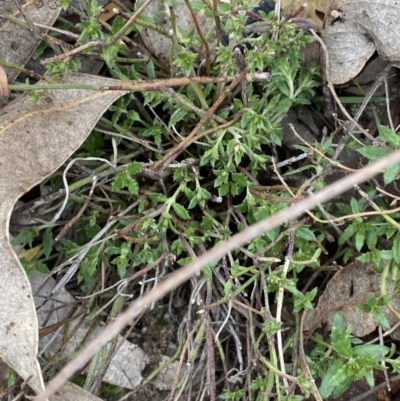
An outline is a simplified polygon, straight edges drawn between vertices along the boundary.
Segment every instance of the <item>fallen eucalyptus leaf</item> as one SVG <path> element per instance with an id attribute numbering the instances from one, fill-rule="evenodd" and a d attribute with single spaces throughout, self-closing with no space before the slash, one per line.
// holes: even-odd
<path id="1" fill-rule="evenodd" d="M 0 320 L 2 324 L 0 328 L 0 357 L 24 379 L 28 381 L 29 386 L 37 392 L 41 392 L 44 387 L 40 367 L 37 361 L 38 337 L 38 323 L 30 284 L 25 272 L 9 243 L 9 222 L 11 211 L 18 198 L 61 166 L 72 153 L 80 146 L 100 117 L 115 100 L 127 92 L 123 91 L 105 91 L 99 92 L 88 90 L 75 89 L 73 90 L 50 90 L 43 96 L 41 104 L 37 104 L 27 95 L 23 95 L 0 110 L 0 276 Z M 96 85 L 119 85 L 119 81 L 81 74 L 72 74 L 66 81 L 70 83 Z"/>
<path id="2" fill-rule="evenodd" d="M 355 261 L 337 272 L 328 283 L 326 288 L 319 300 L 318 305 L 314 310 L 307 310 L 304 320 L 304 329 L 310 333 L 323 323 L 327 324 L 330 329 L 333 319 L 333 315 L 337 312 L 341 314 L 345 324 L 352 324 L 352 332 L 355 336 L 360 337 L 364 336 L 374 331 L 379 324 L 374 316 L 370 313 L 365 313 L 359 310 L 357 306 L 365 302 L 369 293 L 379 299 L 381 295 L 380 285 L 382 275 L 376 272 L 371 264 Z M 385 305 L 382 309 L 386 316 L 392 326 L 398 322 L 396 317 Z M 400 294 L 396 293 L 391 300 L 392 304 L 398 311 L 400 306 Z M 390 335 L 393 338 L 400 339 L 400 330 L 398 329 Z M 393 287 L 389 282 L 388 289 L 388 294 Z"/>
<path id="3" fill-rule="evenodd" d="M 390 62 L 395 66 L 400 67 L 400 26 L 398 22 L 400 18 L 400 3 L 387 0 L 365 1 L 361 2 L 356 0 L 334 0 L 331 7 L 325 23 L 322 37 L 326 45 L 329 55 L 329 74 L 333 84 L 340 84 L 348 81 L 355 77 L 362 69 L 373 53 L 377 50 L 381 58 Z"/>
<path id="4" fill-rule="evenodd" d="M 162 28 L 166 32 L 169 37 L 153 29 L 148 28 L 144 28 L 140 31 L 140 35 L 146 47 L 160 62 L 166 66 L 170 65 L 171 48 L 173 44 L 173 37 L 171 21 L 171 12 L 168 4 L 160 1 L 153 1 L 147 6 L 142 15 L 155 21 L 158 27 Z M 174 10 L 176 21 L 176 39 L 185 38 L 194 31 L 193 37 L 197 40 L 199 44 L 191 47 L 189 50 L 198 55 L 197 63 L 204 59 L 206 54 L 205 47 L 197 32 L 195 23 L 187 6 L 183 1 L 174 3 Z M 214 55 L 217 42 L 213 19 L 207 16 L 203 11 L 195 12 L 198 23 L 208 41 L 211 54 Z M 142 3 L 137 2 L 137 8 Z"/>
<path id="5" fill-rule="evenodd" d="M 0 18 L 0 60 L 19 66 L 24 66 L 42 40 L 38 35 L 34 34 L 28 29 L 16 24 L 6 19 Z M 48 26 L 52 26 L 58 16 L 61 9 L 55 1 L 44 1 L 30 0 L 22 5 L 26 16 L 31 22 L 38 23 Z M 2 1 L 1 10 L 5 15 L 10 14 L 20 19 L 22 23 L 26 24 L 25 20 L 21 15 L 16 6 L 14 1 Z M 6 68 L 9 83 L 13 82 L 20 72 L 14 69 Z M 43 33 L 47 32 L 42 28 L 38 28 Z"/>

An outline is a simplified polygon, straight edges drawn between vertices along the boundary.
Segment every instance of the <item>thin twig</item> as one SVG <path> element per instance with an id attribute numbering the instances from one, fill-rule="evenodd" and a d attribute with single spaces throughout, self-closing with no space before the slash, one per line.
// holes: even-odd
<path id="1" fill-rule="evenodd" d="M 72 83 L 68 84 L 61 83 L 53 84 L 37 84 L 33 85 L 25 84 L 15 84 L 9 85 L 9 90 L 24 91 L 32 91 L 57 89 L 61 90 L 70 89 L 83 89 L 96 91 L 115 90 L 135 91 L 140 92 L 155 90 L 165 87 L 169 87 L 189 85 L 194 81 L 201 84 L 236 82 L 238 76 L 230 76 L 208 77 L 201 76 L 190 78 L 186 77 L 176 78 L 160 79 L 149 81 L 118 81 L 118 85 L 93 85 Z M 261 82 L 270 80 L 270 73 L 260 73 L 253 76 L 250 74 L 245 74 L 245 79 L 251 82 Z"/>
<path id="2" fill-rule="evenodd" d="M 286 278 L 288 271 L 290 263 L 293 257 L 294 245 L 295 240 L 294 235 L 293 220 L 291 219 L 289 223 L 291 229 L 289 233 L 289 244 L 287 253 L 282 273 L 282 278 Z M 286 373 L 285 367 L 285 363 L 284 358 L 282 336 L 282 331 L 280 328 L 277 332 L 277 344 L 279 359 L 282 371 Z M 281 315 L 282 311 L 283 302 L 284 294 L 284 287 L 282 284 L 279 288 L 277 304 L 276 321 L 282 323 Z M 283 381 L 285 388 L 289 388 L 288 380 L 283 377 Z"/>

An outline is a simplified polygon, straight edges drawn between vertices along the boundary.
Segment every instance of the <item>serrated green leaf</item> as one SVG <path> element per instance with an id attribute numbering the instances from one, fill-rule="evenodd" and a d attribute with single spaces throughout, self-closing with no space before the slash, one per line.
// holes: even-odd
<path id="1" fill-rule="evenodd" d="M 151 201 L 156 202 L 161 202 L 163 203 L 167 201 L 168 199 L 165 195 L 158 193 L 148 193 L 147 195 Z"/>
<path id="2" fill-rule="evenodd" d="M 379 309 L 375 311 L 374 315 L 378 321 L 381 326 L 386 329 L 387 329 L 391 328 L 390 323 L 383 311 Z"/>
<path id="3" fill-rule="evenodd" d="M 231 289 L 232 291 L 233 284 L 231 280 L 229 280 L 225 283 L 224 288 L 224 296 L 226 297 L 230 295 L 231 293 Z"/>
<path id="4" fill-rule="evenodd" d="M 227 183 L 228 179 L 228 176 L 225 176 L 221 174 L 219 174 L 215 180 L 214 183 L 214 187 L 216 188 L 225 183 Z"/>
<path id="5" fill-rule="evenodd" d="M 400 135 L 397 133 L 391 130 L 389 127 L 380 125 L 379 130 L 380 134 L 393 146 L 397 148 L 399 148 L 400 146 Z"/>
<path id="6" fill-rule="evenodd" d="M 368 159 L 368 160 L 373 161 L 377 160 L 387 155 L 389 152 L 388 150 L 382 147 L 374 146 L 366 146 L 360 149 L 357 149 L 358 152 Z"/>
<path id="7" fill-rule="evenodd" d="M 370 313 L 371 311 L 371 306 L 367 304 L 362 304 L 357 306 L 357 309 L 365 313 Z"/>
<path id="8" fill-rule="evenodd" d="M 170 119 L 168 127 L 170 128 L 183 119 L 187 114 L 188 113 L 187 110 L 183 109 L 177 109 L 172 115 Z"/>
<path id="9" fill-rule="evenodd" d="M 193 208 L 198 204 L 198 200 L 196 196 L 193 196 L 189 203 L 188 208 L 188 209 L 192 209 Z"/>
<path id="10" fill-rule="evenodd" d="M 353 348 L 353 356 L 363 356 L 380 357 L 384 357 L 390 350 L 390 348 L 382 345 L 376 344 L 361 344 L 363 345 L 358 345 L 354 347 Z"/>
<path id="11" fill-rule="evenodd" d="M 360 230 L 356 232 L 355 241 L 355 245 L 357 250 L 360 251 L 364 244 L 365 237 L 365 233 L 362 231 Z"/>
<path id="12" fill-rule="evenodd" d="M 118 191 L 125 187 L 128 188 L 129 192 L 135 195 L 139 193 L 139 187 L 138 183 L 135 179 L 131 177 L 127 171 L 124 171 L 116 176 L 112 184 L 112 190 L 114 191 Z"/>
<path id="13" fill-rule="evenodd" d="M 102 54 L 105 61 L 109 67 L 113 67 L 115 64 L 115 57 L 117 56 L 119 49 L 119 45 L 118 43 L 114 43 L 113 45 L 105 47 L 103 47 Z"/>
<path id="14" fill-rule="evenodd" d="M 52 233 L 52 229 L 53 228 L 49 227 L 45 229 L 43 236 L 43 248 L 46 259 L 47 258 L 49 257 L 52 249 L 53 238 Z"/>
<path id="15" fill-rule="evenodd" d="M 219 196 L 222 197 L 223 197 L 229 193 L 230 188 L 229 184 L 226 183 L 221 185 L 218 191 L 219 192 Z"/>
<path id="16" fill-rule="evenodd" d="M 340 245 L 347 241 L 350 237 L 351 238 L 356 231 L 356 227 L 353 223 L 346 228 L 340 236 L 339 239 L 339 243 Z"/>
<path id="17" fill-rule="evenodd" d="M 382 295 L 381 299 L 378 300 L 377 305 L 382 306 L 387 305 L 390 301 L 392 297 L 392 295 L 387 294 L 383 296 Z"/>
<path id="18" fill-rule="evenodd" d="M 128 119 L 134 122 L 135 121 L 141 121 L 141 118 L 139 113 L 133 110 L 129 110 L 127 113 L 127 115 Z"/>
<path id="19" fill-rule="evenodd" d="M 246 177 L 244 174 L 240 173 L 232 173 L 231 176 L 234 182 L 240 186 L 243 187 L 247 187 L 248 182 Z"/>
<path id="20" fill-rule="evenodd" d="M 297 229 L 296 228 L 295 235 L 297 236 L 308 241 L 315 241 L 317 240 L 312 230 L 305 226 L 302 226 Z"/>
<path id="21" fill-rule="evenodd" d="M 365 371 L 365 378 L 369 386 L 372 388 L 376 385 L 375 384 L 373 373 L 373 369 L 368 369 L 366 373 Z"/>
<path id="22" fill-rule="evenodd" d="M 136 195 L 139 193 L 139 185 L 136 179 L 129 177 L 129 179 L 127 185 L 126 185 L 128 189 L 131 194 Z"/>
<path id="23" fill-rule="evenodd" d="M 189 220 L 191 218 L 187 210 L 181 205 L 177 203 L 173 203 L 172 206 L 176 214 L 180 217 L 185 220 Z"/>
<path id="24" fill-rule="evenodd" d="M 319 390 L 320 393 L 322 398 L 325 399 L 329 398 L 333 391 L 335 386 L 333 385 L 332 384 L 332 378 L 341 367 L 343 363 L 341 360 L 335 359 L 334 360 L 334 361 L 330 363 L 328 369 L 324 375 L 323 375 L 321 384 Z"/>
<path id="25" fill-rule="evenodd" d="M 193 1 L 192 0 L 191 5 L 194 11 L 198 12 L 204 9 L 205 5 L 205 4 L 200 1 Z"/>
<path id="26" fill-rule="evenodd" d="M 371 261 L 372 259 L 371 253 L 367 252 L 369 253 L 364 253 L 364 254 L 356 258 L 358 260 L 363 263 L 366 263 Z"/>
<path id="27" fill-rule="evenodd" d="M 229 2 L 225 3 L 221 2 L 221 4 L 219 4 L 219 10 L 222 12 L 229 12 L 231 7 L 230 3 Z"/>
<path id="28" fill-rule="evenodd" d="M 184 266 L 188 264 L 193 261 L 193 258 L 191 257 L 188 257 L 180 259 L 177 261 L 180 266 Z"/>
<path id="29" fill-rule="evenodd" d="M 353 215 L 354 214 L 358 214 L 360 211 L 359 205 L 356 199 L 355 198 L 351 198 L 351 202 L 350 203 Z"/>
<path id="30" fill-rule="evenodd" d="M 127 172 L 132 175 L 136 174 L 140 172 L 142 167 L 142 163 L 138 162 L 135 162 L 128 164 L 127 168 Z"/>
<path id="31" fill-rule="evenodd" d="M 342 367 L 338 369 L 334 375 L 333 375 L 331 383 L 335 386 L 333 387 L 338 387 L 343 383 L 345 382 L 348 377 L 348 370 L 346 366 L 342 366 Z"/>
<path id="32" fill-rule="evenodd" d="M 293 103 L 292 99 L 288 98 L 285 98 L 280 101 L 276 110 L 277 112 L 277 114 L 286 114 L 288 110 L 289 110 Z"/>
<path id="33" fill-rule="evenodd" d="M 116 15 L 113 20 L 112 29 L 112 33 L 114 34 L 118 33 L 123 26 L 124 26 L 126 21 L 119 15 Z"/>
<path id="34" fill-rule="evenodd" d="M 386 169 L 383 176 L 384 178 L 384 184 L 386 185 L 392 182 L 400 172 L 400 163 L 398 163 L 391 166 Z"/>
<path id="35" fill-rule="evenodd" d="M 148 78 L 152 80 L 156 78 L 155 74 L 155 70 L 153 61 L 151 60 L 150 60 L 147 65 L 147 74 Z"/>
<path id="36" fill-rule="evenodd" d="M 346 329 L 343 319 L 340 313 L 335 313 L 333 317 L 332 332 L 332 334 L 337 333 L 344 333 Z"/>
<path id="37" fill-rule="evenodd" d="M 127 172 L 123 172 L 123 173 L 118 174 L 114 179 L 112 183 L 112 190 L 114 191 L 118 191 L 124 187 L 125 187 L 126 183 L 126 177 L 125 179 L 126 173 Z"/>
<path id="38" fill-rule="evenodd" d="M 254 217 L 255 221 L 259 221 L 264 219 L 270 216 L 271 215 L 270 208 L 266 206 L 265 207 L 261 207 L 255 210 L 254 213 Z M 267 234 L 268 236 L 268 231 Z"/>
<path id="39" fill-rule="evenodd" d="M 381 250 L 383 251 L 379 251 L 379 258 L 383 260 L 389 260 L 393 259 L 393 254 L 392 250 Z"/>
<path id="40" fill-rule="evenodd" d="M 15 246 L 15 245 L 19 245 L 25 242 L 27 242 L 30 247 L 32 247 L 32 243 L 33 239 L 37 237 L 40 231 L 40 227 L 39 226 L 37 227 L 33 227 L 25 229 L 20 232 L 12 239 L 11 244 Z"/>
<path id="41" fill-rule="evenodd" d="M 117 263 L 117 268 L 118 274 L 121 279 L 125 278 L 127 269 L 128 263 L 119 263 L 118 265 Z"/>
<path id="42" fill-rule="evenodd" d="M 34 262 L 35 268 L 36 270 L 44 274 L 46 274 L 50 273 L 50 271 L 46 264 L 40 261 L 36 261 Z"/>
<path id="43" fill-rule="evenodd" d="M 347 390 L 354 381 L 355 379 L 353 375 L 349 374 L 347 374 L 345 378 L 342 382 L 337 384 L 337 386 L 335 386 L 333 393 L 333 398 L 335 399 L 337 398 Z"/>
<path id="44" fill-rule="evenodd" d="M 397 232 L 397 233 L 394 238 L 393 243 L 392 249 L 393 253 L 393 257 L 396 263 L 400 263 L 400 232 Z"/>

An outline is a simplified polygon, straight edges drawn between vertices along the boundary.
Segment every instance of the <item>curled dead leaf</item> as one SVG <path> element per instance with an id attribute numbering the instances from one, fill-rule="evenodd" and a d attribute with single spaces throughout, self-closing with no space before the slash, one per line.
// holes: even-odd
<path id="1" fill-rule="evenodd" d="M 390 62 L 396 66 L 400 66 L 400 26 L 398 22 L 400 18 L 400 3 L 385 0 L 367 1 L 360 2 L 356 0 L 334 0 L 324 25 L 322 38 L 326 44 L 329 55 L 329 74 L 333 84 L 340 84 L 348 81 L 355 77 L 362 69 L 373 53 L 377 50 L 381 58 Z"/>

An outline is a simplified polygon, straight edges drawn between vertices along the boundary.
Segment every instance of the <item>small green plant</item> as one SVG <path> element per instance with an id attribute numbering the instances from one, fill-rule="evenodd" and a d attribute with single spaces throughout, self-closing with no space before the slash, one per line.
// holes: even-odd
<path id="1" fill-rule="evenodd" d="M 374 344 L 363 344 L 361 340 L 351 335 L 351 326 L 346 326 L 340 314 L 336 313 L 333 319 L 331 335 L 331 345 L 324 346 L 322 341 L 318 340 L 320 346 L 313 352 L 319 355 L 319 370 L 318 374 L 322 379 L 321 385 L 319 389 L 322 397 L 327 398 L 331 396 L 335 398 L 340 396 L 354 381 L 364 378 L 372 388 L 375 384 L 374 375 L 373 373 L 374 369 L 381 370 L 387 369 L 381 364 L 382 360 L 390 364 L 395 368 L 399 363 L 398 359 L 391 359 L 395 350 L 394 344 L 391 348 L 386 346 Z M 325 368 L 321 368 L 325 362 Z"/>
<path id="2" fill-rule="evenodd" d="M 188 84 L 124 95 L 112 105 L 74 157 L 91 159 L 75 168 L 68 178 L 68 202 L 58 222 L 45 224 L 53 210 L 31 207 L 31 217 L 40 219 L 41 225 L 24 227 L 14 238 L 13 245 L 23 244 L 38 251 L 25 264 L 28 272 L 61 266 L 62 274 L 74 269 L 75 291 L 84 296 L 92 295 L 87 305 L 88 314 L 106 313 L 111 298 L 115 299 L 113 316 L 123 307 L 120 285 L 124 286 L 124 295 L 138 297 L 170 272 L 250 225 L 289 207 L 292 202 L 327 185 L 325 177 L 338 163 L 331 159 L 337 150 L 333 137 L 323 138 L 320 143 L 298 145 L 289 149 L 283 143 L 282 121 L 293 107 L 313 104 L 321 80 L 316 66 L 304 66 L 304 47 L 315 39 L 306 32 L 307 21 L 292 19 L 276 20 L 273 12 L 254 14 L 252 2 L 234 0 L 214 8 L 207 2 L 191 2 L 192 9 L 213 19 L 216 28 L 202 37 L 195 28 L 183 36 L 171 7 L 172 32 L 164 32 L 151 17 L 142 16 L 112 45 L 112 39 L 123 27 L 128 17 L 122 13 L 107 24 L 100 19 L 101 9 L 96 1 L 84 1 L 78 11 L 65 0 L 60 5 L 77 13 L 82 20 L 74 28 L 80 33 L 76 45 L 92 44 L 82 55 L 104 59 L 109 76 L 122 80 L 152 81 L 162 78 L 190 77 Z M 287 393 L 287 377 L 296 376 L 300 392 L 306 397 L 314 390 L 292 357 L 298 348 L 301 312 L 312 308 L 319 291 L 318 285 L 303 289 L 310 275 L 331 257 L 328 249 L 334 241 L 338 249 L 336 259 L 344 264 L 355 254 L 359 261 L 373 263 L 377 271 L 384 271 L 387 262 L 400 264 L 399 211 L 389 215 L 379 213 L 387 207 L 370 183 L 361 197 L 359 191 L 349 199 L 338 199 L 307 215 L 267 232 L 208 267 L 191 282 L 185 298 L 187 311 L 178 340 L 188 367 L 178 385 L 183 394 L 192 392 L 190 376 L 194 371 L 203 372 L 202 383 L 210 383 L 206 390 L 226 400 L 259 400 L 274 396 L 281 400 L 300 400 L 302 396 Z M 366 344 L 354 337 L 339 315 L 335 315 L 329 344 L 323 341 L 319 332 L 312 334 L 315 346 L 308 360 L 314 374 L 322 380 L 320 391 L 323 398 L 341 395 L 354 380 L 364 378 L 374 386 L 373 369 L 383 370 L 382 359 L 399 371 L 400 362 L 393 358 L 394 348 Z M 132 54 L 132 39 L 145 29 L 153 29 L 171 41 L 169 64 L 164 66 L 156 57 Z M 399 145 L 398 134 L 381 126 L 378 146 L 348 141 L 347 149 L 356 150 L 372 162 Z M 370 295 L 360 309 L 375 316 L 383 328 L 390 326 L 380 307 L 390 304 L 390 295 L 383 294 L 379 300 Z M 81 68 L 79 58 L 75 56 L 50 63 L 47 68 L 53 76 L 63 76 Z M 56 203 L 65 196 L 60 171 L 41 184 L 51 189 L 51 201 Z M 203 61 L 193 49 L 205 42 L 219 39 L 210 59 Z M 305 163 L 296 161 L 284 164 L 287 152 L 308 156 Z M 385 184 L 394 183 L 400 170 L 397 166 L 385 172 Z M 228 87 L 242 71 L 249 73 L 236 87 Z M 207 62 L 210 68 L 207 84 L 198 79 L 206 74 Z M 259 25 L 248 27 L 248 16 L 255 18 Z M 251 79 L 267 72 L 269 80 Z M 365 215 L 371 208 L 378 213 Z"/>

